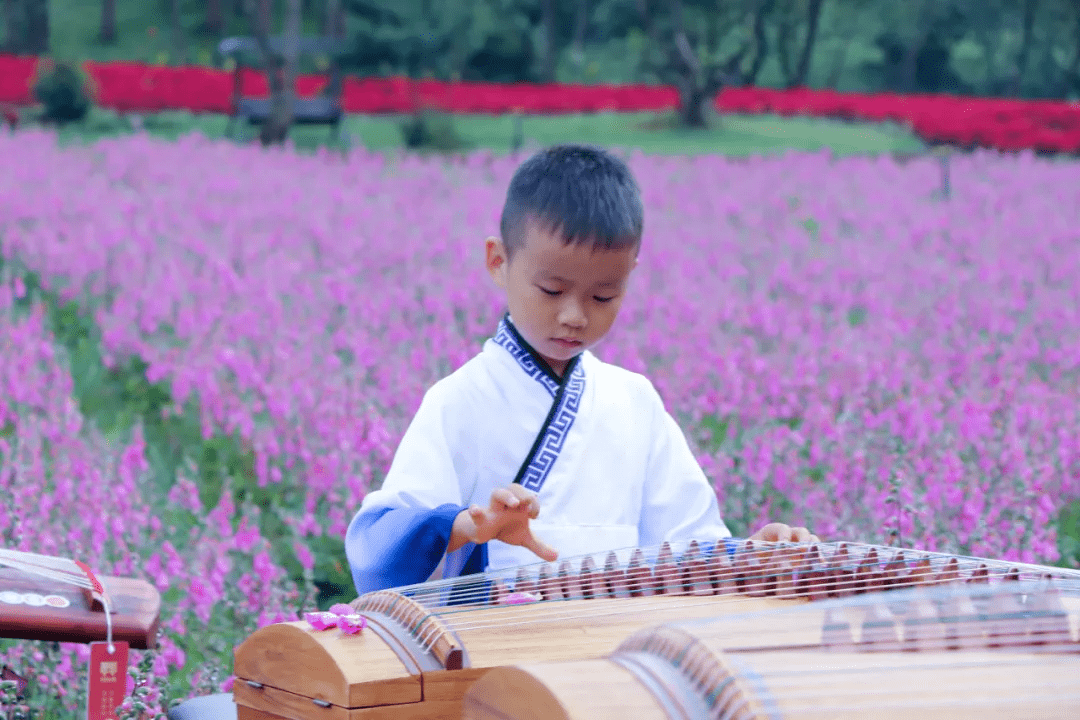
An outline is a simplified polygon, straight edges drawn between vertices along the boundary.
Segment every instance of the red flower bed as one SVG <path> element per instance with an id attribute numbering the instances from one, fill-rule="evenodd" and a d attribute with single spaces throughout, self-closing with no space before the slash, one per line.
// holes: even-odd
<path id="1" fill-rule="evenodd" d="M 872 121 L 892 121 L 905 124 L 925 140 L 967 147 L 980 146 L 1008 150 L 1030 149 L 1058 152 L 1080 152 L 1080 106 L 1063 102 L 961 97 L 940 95 L 851 94 L 801 88 L 788 90 L 750 87 L 727 89 L 717 97 L 717 110 L 733 113 L 796 115 Z M 427 108 L 462 113 L 503 113 L 516 111 L 537 114 L 615 111 L 657 111 L 677 107 L 679 97 L 673 88 L 647 85 L 546 85 L 446 82 L 400 78 L 346 78 L 343 87 L 343 108 L 350 113 L 401 113 Z M 93 82 L 96 104 L 125 112 L 150 112 L 180 108 L 195 112 L 229 112 L 232 82 L 229 71 L 203 67 L 168 67 L 129 62 L 86 63 L 82 66 Z M 31 86 L 39 60 L 34 57 L 0 55 L 0 103 L 32 104 Z M 249 70 L 242 75 L 244 95 L 266 96 L 267 86 L 263 74 Z M 299 76 L 296 87 L 301 96 L 315 95 L 326 85 L 323 76 Z"/>

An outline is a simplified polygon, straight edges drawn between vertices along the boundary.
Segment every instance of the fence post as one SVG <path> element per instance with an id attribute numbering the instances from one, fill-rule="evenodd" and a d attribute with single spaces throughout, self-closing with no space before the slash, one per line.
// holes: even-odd
<path id="1" fill-rule="evenodd" d="M 952 148 L 946 144 L 935 149 L 935 153 L 938 157 L 940 172 L 940 192 L 943 199 L 950 199 L 951 195 L 951 166 L 950 161 L 952 153 Z"/>
<path id="2" fill-rule="evenodd" d="M 524 144 L 523 111 L 519 108 L 515 108 L 513 112 L 513 134 L 511 142 L 511 152 L 514 154 L 518 153 Z"/>

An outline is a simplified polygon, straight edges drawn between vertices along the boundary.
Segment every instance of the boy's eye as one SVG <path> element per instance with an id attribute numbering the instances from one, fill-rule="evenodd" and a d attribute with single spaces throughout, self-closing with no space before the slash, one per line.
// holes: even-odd
<path id="1" fill-rule="evenodd" d="M 548 289 L 541 286 L 538 286 L 544 293 L 550 296 L 557 296 L 561 294 L 561 291 Z"/>
<path id="2" fill-rule="evenodd" d="M 614 297 L 604 297 L 594 296 L 594 300 L 601 303 L 607 303 L 615 299 Z"/>

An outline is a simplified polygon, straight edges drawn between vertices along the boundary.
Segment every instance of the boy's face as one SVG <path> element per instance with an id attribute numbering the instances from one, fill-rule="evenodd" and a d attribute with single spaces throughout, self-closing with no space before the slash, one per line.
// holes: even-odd
<path id="1" fill-rule="evenodd" d="M 515 250 L 512 260 L 508 260 L 504 244 L 497 237 L 486 240 L 486 265 L 497 285 L 505 290 L 510 314 L 517 330 L 560 376 L 570 359 L 595 345 L 607 334 L 619 312 L 631 272 L 637 264 L 637 248 L 598 250 L 586 244 L 565 244 L 562 239 L 529 223 L 522 244 Z"/>

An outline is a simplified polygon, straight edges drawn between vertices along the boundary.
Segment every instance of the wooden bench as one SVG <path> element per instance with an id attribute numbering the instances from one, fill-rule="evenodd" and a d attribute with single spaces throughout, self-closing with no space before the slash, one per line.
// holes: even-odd
<path id="1" fill-rule="evenodd" d="M 341 40 L 327 37 L 300 37 L 297 44 L 297 58 L 321 58 L 327 62 L 328 85 L 318 96 L 309 98 L 293 97 L 293 123 L 303 125 L 329 125 L 332 137 L 336 140 L 342 116 L 342 76 L 339 60 L 348 49 Z M 231 136 L 236 121 L 240 120 L 252 125 L 261 125 L 270 117 L 271 103 L 269 98 L 244 97 L 242 93 L 242 77 L 245 69 L 264 70 L 267 64 L 257 41 L 254 37 L 231 37 L 222 40 L 218 47 L 218 54 L 223 59 L 230 59 L 234 62 L 233 77 L 233 88 L 226 134 Z M 269 38 L 270 51 L 280 58 L 284 57 L 285 39 L 282 35 Z"/>

